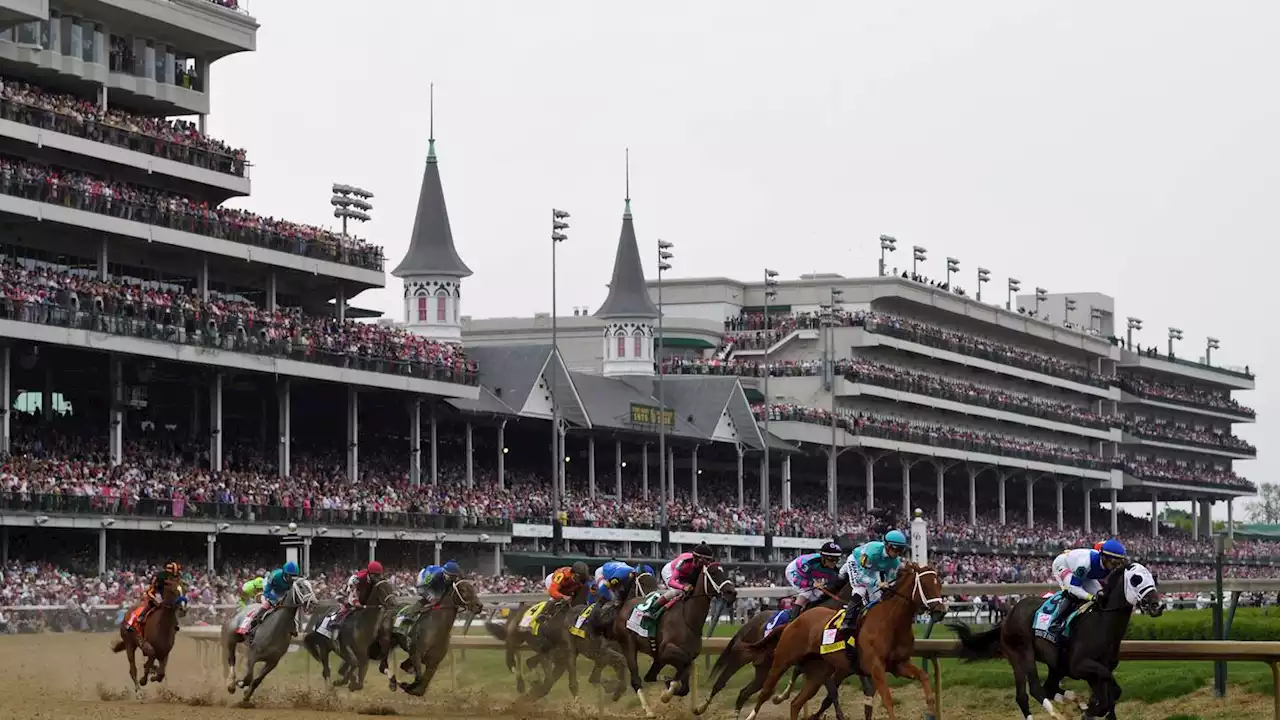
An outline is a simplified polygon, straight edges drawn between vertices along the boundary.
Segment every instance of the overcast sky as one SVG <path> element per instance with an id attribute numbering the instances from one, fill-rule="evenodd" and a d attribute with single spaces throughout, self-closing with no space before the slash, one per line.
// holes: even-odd
<path id="1" fill-rule="evenodd" d="M 1117 298 L 1117 315 L 1144 318 L 1143 344 L 1160 342 L 1170 324 L 1186 331 L 1182 354 L 1200 356 L 1206 334 L 1221 338 L 1223 362 L 1251 366 L 1264 389 L 1242 396 L 1265 420 L 1238 433 L 1258 444 L 1279 410 L 1268 391 L 1276 342 L 1269 280 L 1280 205 L 1280 94 L 1275 93 L 1280 3 L 1141 2 L 1072 4 L 1044 2 L 783 3 L 752 0 L 648 3 L 374 0 L 359 5 L 329 0 L 252 0 L 246 4 L 261 23 L 257 52 L 224 59 L 212 67 L 210 132 L 249 151 L 254 196 L 238 204 L 266 214 L 330 225 L 329 184 L 359 184 L 375 193 L 374 221 L 359 232 L 385 248 L 392 268 L 406 250 L 428 139 L 428 82 L 436 83 L 436 142 L 457 247 L 476 274 L 464 282 L 464 315 L 528 315 L 550 309 L 547 215 L 552 205 L 572 212 L 572 230 L 560 256 L 560 307 L 598 306 L 605 296 L 622 212 L 624 147 L 631 147 L 633 208 L 642 244 L 660 236 L 677 244 L 674 275 L 756 278 L 766 265 L 789 277 L 812 271 L 874 276 L 881 232 L 931 249 L 927 273 L 941 275 L 944 255 L 959 257 L 965 278 L 980 264 L 993 270 L 995 289 L 1010 275 L 1053 292 L 1101 291 Z M 391 277 L 389 289 L 363 294 L 355 303 L 399 316 L 401 285 Z M 1269 481 L 1277 464 L 1265 454 L 1236 468 L 1256 481 Z"/>

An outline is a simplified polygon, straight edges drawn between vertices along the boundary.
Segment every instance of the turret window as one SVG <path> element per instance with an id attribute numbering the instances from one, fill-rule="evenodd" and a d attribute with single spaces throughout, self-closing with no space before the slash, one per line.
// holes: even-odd
<path id="1" fill-rule="evenodd" d="M 623 336 L 619 336 L 617 339 L 617 355 L 619 359 L 625 358 L 626 354 L 626 338 Z"/>
<path id="2" fill-rule="evenodd" d="M 446 297 L 442 295 L 437 297 L 437 322 L 441 324 L 447 324 L 447 301 Z"/>
<path id="3" fill-rule="evenodd" d="M 643 334 L 638 330 L 634 338 L 634 357 L 639 358 L 643 358 L 644 354 L 642 351 Z"/>
<path id="4" fill-rule="evenodd" d="M 428 298 L 424 296 L 417 298 L 417 321 L 420 323 L 426 323 L 428 319 Z"/>

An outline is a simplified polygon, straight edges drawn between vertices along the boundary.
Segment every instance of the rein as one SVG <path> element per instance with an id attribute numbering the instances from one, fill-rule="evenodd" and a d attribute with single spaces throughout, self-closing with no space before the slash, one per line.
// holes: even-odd
<path id="1" fill-rule="evenodd" d="M 915 598 L 919 598 L 918 606 L 928 609 L 935 603 L 942 604 L 945 608 L 945 603 L 941 595 L 933 597 L 926 597 L 921 580 L 925 576 L 937 576 L 937 571 L 932 569 L 925 570 L 908 568 L 914 575 L 912 592 L 908 595 L 904 595 L 898 592 L 897 585 L 885 588 L 881 591 L 893 598 L 905 600 L 913 605 L 913 609 L 917 604 Z"/>

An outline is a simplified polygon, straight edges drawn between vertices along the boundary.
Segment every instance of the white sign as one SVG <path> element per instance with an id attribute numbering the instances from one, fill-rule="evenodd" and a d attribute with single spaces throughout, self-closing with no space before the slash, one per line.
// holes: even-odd
<path id="1" fill-rule="evenodd" d="M 910 525 L 910 537 L 912 556 L 912 561 L 921 565 L 928 565 L 927 523 L 923 518 L 920 510 L 916 510 L 915 515 Z"/>

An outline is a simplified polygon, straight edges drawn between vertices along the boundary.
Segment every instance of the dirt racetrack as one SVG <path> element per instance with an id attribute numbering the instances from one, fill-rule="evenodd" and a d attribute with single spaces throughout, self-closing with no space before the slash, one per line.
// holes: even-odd
<path id="1" fill-rule="evenodd" d="M 616 717 L 641 718 L 635 699 L 627 696 L 619 704 L 597 707 L 595 690 L 586 688 L 583 700 L 573 700 L 562 690 L 537 705 L 520 702 L 497 653 L 474 650 L 456 665 L 457 691 L 452 690 L 453 678 L 447 665 L 442 667 L 426 699 L 388 692 L 385 680 L 371 669 L 365 690 L 356 694 L 323 688 L 316 665 L 301 653 L 293 653 L 264 683 L 252 709 L 238 706 L 239 695 L 228 696 L 216 666 L 203 666 L 191 638 L 180 637 L 164 685 L 144 688 L 141 698 L 133 697 L 124 656 L 109 652 L 109 635 L 48 633 L 35 635 L 0 636 L 0 720 L 97 720 L 111 718 L 218 720 L 287 717 L 291 720 L 311 720 L 398 715 L 439 718 L 552 719 Z M 1240 720 L 1271 717 L 1271 699 L 1234 689 L 1227 701 L 1214 700 L 1206 691 L 1154 704 L 1124 703 L 1120 715 L 1127 720 L 1203 719 Z M 945 720 L 980 720 L 1017 717 L 1011 690 L 952 687 L 946 689 Z M 896 691 L 900 719 L 923 717 L 919 688 L 901 688 Z M 708 717 L 720 720 L 732 719 L 732 691 L 718 697 Z M 677 700 L 660 710 L 664 718 L 692 718 L 687 701 Z M 851 717 L 861 717 L 860 697 L 850 685 L 842 696 Z M 784 708 L 766 704 L 762 717 L 784 718 Z M 883 708 L 877 706 L 876 718 L 886 717 Z M 656 687 L 648 695 L 656 699 Z"/>

